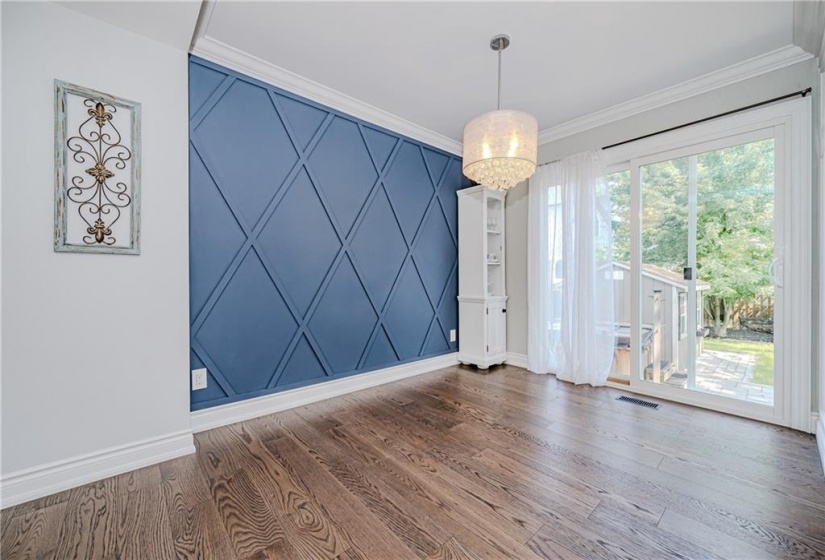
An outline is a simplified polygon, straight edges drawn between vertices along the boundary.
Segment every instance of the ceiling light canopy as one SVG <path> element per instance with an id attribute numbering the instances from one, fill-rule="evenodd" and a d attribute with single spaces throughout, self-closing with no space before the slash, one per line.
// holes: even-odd
<path id="1" fill-rule="evenodd" d="M 469 178 L 489 188 L 504 190 L 511 188 L 533 175 L 536 169 L 537 153 L 538 126 L 536 118 L 532 115 L 521 111 L 501 109 L 501 52 L 510 45 L 510 41 L 508 35 L 498 35 L 491 40 L 490 48 L 498 53 L 498 110 L 479 115 L 468 122 L 464 128 L 463 153 L 463 172 Z"/>

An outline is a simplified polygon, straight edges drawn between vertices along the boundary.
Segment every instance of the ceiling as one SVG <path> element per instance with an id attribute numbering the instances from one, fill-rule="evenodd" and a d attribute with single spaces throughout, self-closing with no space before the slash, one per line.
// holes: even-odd
<path id="1" fill-rule="evenodd" d="M 708 73 L 793 43 L 793 6 L 792 2 L 500 3 L 270 3 L 218 0 L 200 31 L 207 40 L 218 41 L 459 142 L 465 121 L 479 113 L 496 109 L 496 55 L 488 48 L 490 38 L 499 33 L 509 33 L 513 43 L 503 54 L 503 107 L 529 111 L 537 116 L 542 130 Z"/>
<path id="2" fill-rule="evenodd" d="M 198 0 L 150 1 L 81 1 L 70 0 L 57 3 L 101 21 L 117 26 L 179 50 L 188 50 L 192 39 L 202 2 Z"/>

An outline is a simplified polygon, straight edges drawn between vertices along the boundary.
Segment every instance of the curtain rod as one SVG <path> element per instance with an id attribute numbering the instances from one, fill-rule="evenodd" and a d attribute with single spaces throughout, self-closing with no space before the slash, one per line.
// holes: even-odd
<path id="1" fill-rule="evenodd" d="M 808 88 L 743 107 L 725 112 L 687 123 L 651 133 L 627 140 L 605 146 L 602 149 L 604 150 L 662 134 L 705 122 L 734 114 L 765 105 L 786 99 L 798 96 L 804 97 L 808 94 L 812 92 L 812 87 Z"/>

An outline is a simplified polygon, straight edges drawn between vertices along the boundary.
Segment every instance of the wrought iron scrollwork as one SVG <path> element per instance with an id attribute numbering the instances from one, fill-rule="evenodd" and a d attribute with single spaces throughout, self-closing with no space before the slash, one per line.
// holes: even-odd
<path id="1" fill-rule="evenodd" d="M 117 172 L 127 169 L 127 161 L 132 158 L 132 151 L 122 143 L 123 137 L 113 122 L 118 109 L 113 105 L 87 97 L 83 102 L 87 109 L 88 118 L 81 123 L 76 134 L 67 140 L 66 144 L 74 161 L 86 167 L 85 173 L 73 176 L 66 191 L 67 198 L 77 204 L 78 214 L 87 226 L 83 242 L 90 245 L 101 244 L 110 246 L 116 243 L 112 228 L 121 217 L 122 211 L 132 203 L 132 197 L 128 194 L 129 188 L 126 182 L 115 179 Z"/>

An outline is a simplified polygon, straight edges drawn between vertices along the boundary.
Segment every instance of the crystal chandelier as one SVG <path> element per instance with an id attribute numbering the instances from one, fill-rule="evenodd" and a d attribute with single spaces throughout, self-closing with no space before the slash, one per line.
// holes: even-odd
<path id="1" fill-rule="evenodd" d="M 498 53 L 498 99 L 497 110 L 480 115 L 469 121 L 464 127 L 463 154 L 463 172 L 469 178 L 480 184 L 493 189 L 505 190 L 513 187 L 533 175 L 536 169 L 538 129 L 537 121 L 534 116 L 521 111 L 501 109 L 501 52 L 509 46 L 510 40 L 507 35 L 498 35 L 490 41 L 490 48 Z"/>

